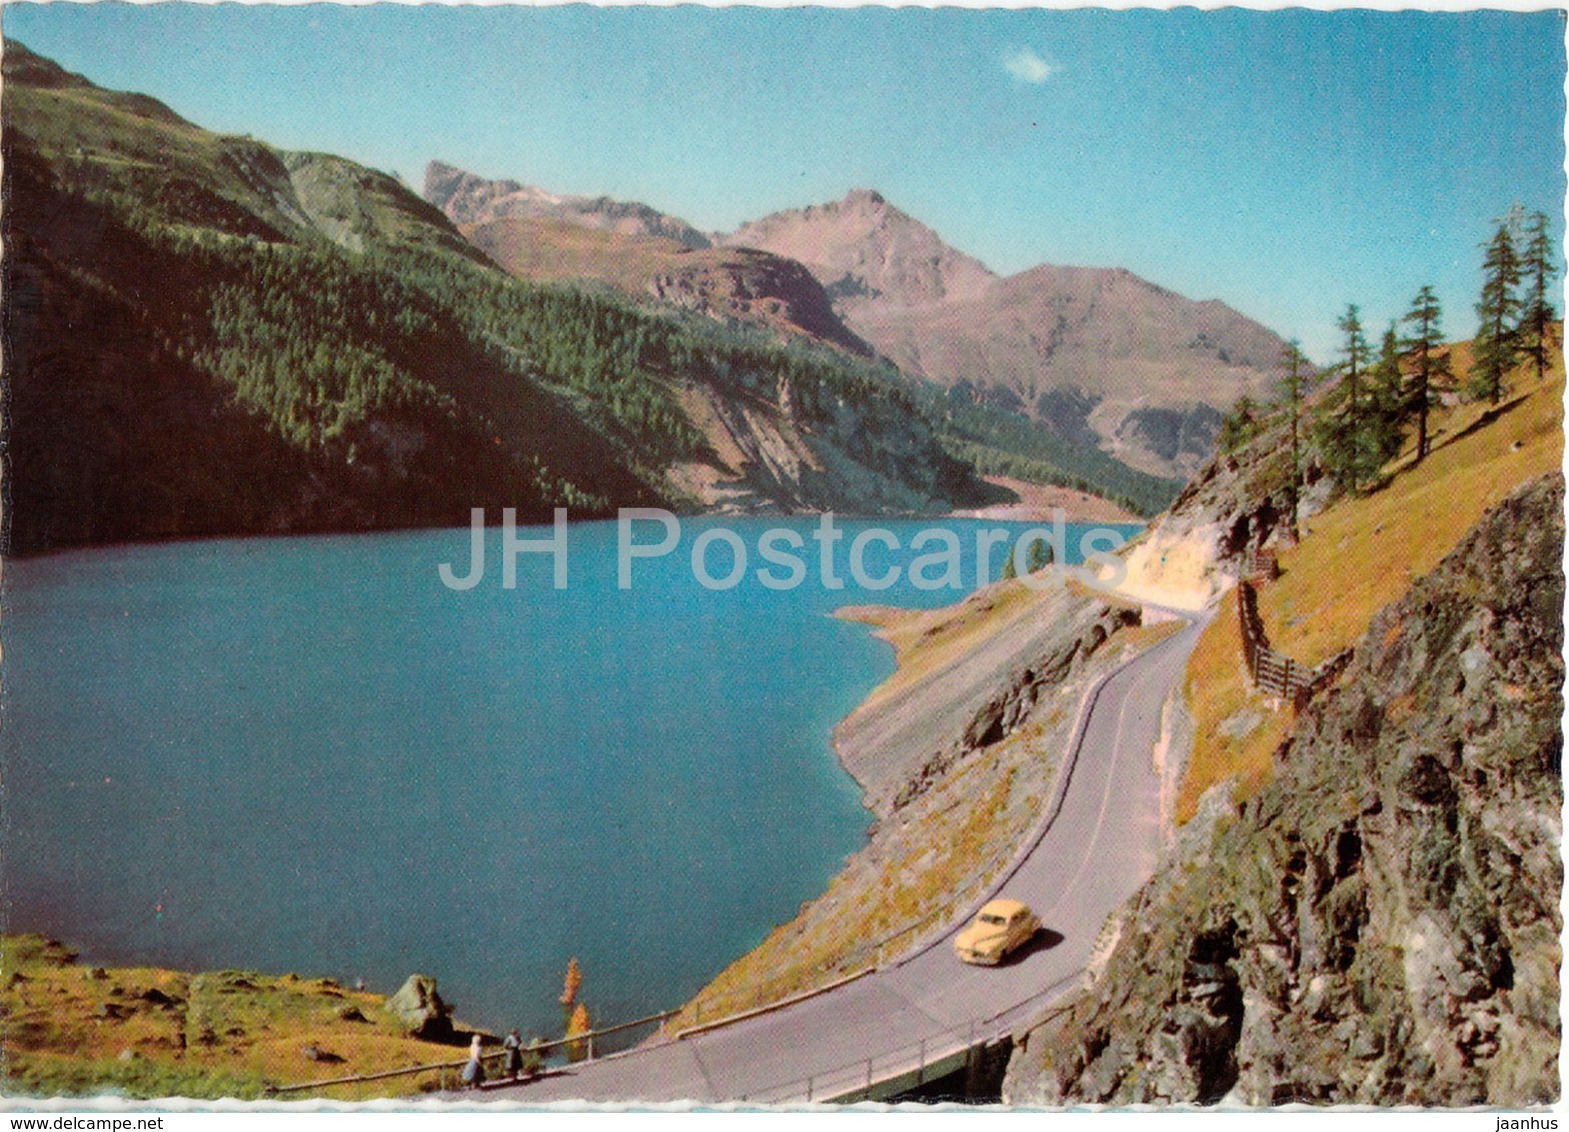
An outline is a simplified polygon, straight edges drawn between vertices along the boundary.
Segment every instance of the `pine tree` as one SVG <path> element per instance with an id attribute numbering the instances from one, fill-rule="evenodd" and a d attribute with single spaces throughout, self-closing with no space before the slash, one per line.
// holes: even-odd
<path id="1" fill-rule="evenodd" d="M 1347 393 L 1346 408 L 1353 419 L 1357 417 L 1361 408 L 1360 395 L 1360 378 L 1370 359 L 1370 349 L 1359 318 L 1359 307 L 1355 304 L 1348 304 L 1345 315 L 1338 319 L 1336 325 L 1346 335 L 1343 350 L 1344 360 L 1339 367 L 1347 382 Z"/>
<path id="2" fill-rule="evenodd" d="M 1288 417 L 1290 442 L 1290 472 L 1288 480 L 1288 498 L 1291 535 L 1296 536 L 1301 478 L 1301 453 L 1300 438 L 1302 405 L 1311 366 L 1296 339 L 1292 339 L 1283 352 L 1282 361 L 1284 372 L 1277 387 L 1281 397 L 1281 405 Z"/>
<path id="3" fill-rule="evenodd" d="M 1517 358 L 1518 346 L 1516 319 L 1520 304 L 1516 291 L 1521 273 L 1511 219 L 1500 220 L 1492 239 L 1485 245 L 1484 278 L 1480 300 L 1475 307 L 1480 323 L 1474 343 L 1470 382 L 1471 394 L 1497 405 L 1504 391 L 1504 377 Z"/>
<path id="4" fill-rule="evenodd" d="M 1031 542 L 1027 550 L 1027 572 L 1032 574 L 1039 571 L 1052 564 L 1054 557 L 1054 552 L 1050 544 L 1044 539 L 1037 538 Z"/>
<path id="5" fill-rule="evenodd" d="M 1320 446 L 1332 471 L 1353 490 L 1367 477 L 1364 409 L 1361 382 L 1370 357 L 1370 350 L 1361 324 L 1358 305 L 1348 304 L 1345 315 L 1338 319 L 1336 325 L 1345 335 L 1342 360 L 1335 368 L 1343 377 L 1341 386 L 1324 406 L 1323 415 L 1316 430 Z"/>
<path id="6" fill-rule="evenodd" d="M 1409 394 L 1403 409 L 1405 414 L 1415 413 L 1419 425 L 1415 462 L 1419 463 L 1429 452 L 1428 414 L 1432 402 L 1435 379 L 1450 375 L 1447 355 L 1441 357 L 1437 351 L 1442 342 L 1442 315 L 1439 302 L 1430 285 L 1423 285 L 1403 321 L 1412 328 L 1412 334 L 1401 341 L 1401 348 L 1413 357 L 1414 369 Z"/>
<path id="7" fill-rule="evenodd" d="M 1538 381 L 1543 377 L 1548 362 L 1548 327 L 1557 314 L 1548 297 L 1548 286 L 1557 274 L 1556 261 L 1549 229 L 1550 220 L 1544 212 L 1536 212 L 1532 218 L 1531 227 L 1526 231 L 1527 241 L 1520 257 L 1527 288 L 1518 330 L 1524 352 L 1533 360 Z"/>

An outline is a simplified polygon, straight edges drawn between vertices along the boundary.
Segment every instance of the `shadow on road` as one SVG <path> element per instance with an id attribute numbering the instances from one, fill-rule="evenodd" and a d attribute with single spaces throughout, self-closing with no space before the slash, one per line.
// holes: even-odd
<path id="1" fill-rule="evenodd" d="M 1047 951 L 1063 942 L 1065 936 L 1051 929 L 1041 928 L 1029 940 L 1009 954 L 998 966 L 1003 967 L 1012 966 L 1023 962 L 1035 954 Z"/>

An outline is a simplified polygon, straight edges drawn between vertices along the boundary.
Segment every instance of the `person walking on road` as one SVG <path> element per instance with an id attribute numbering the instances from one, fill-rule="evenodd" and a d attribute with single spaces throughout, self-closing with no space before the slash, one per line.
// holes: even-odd
<path id="1" fill-rule="evenodd" d="M 461 1078 L 465 1086 L 476 1089 L 480 1087 L 484 1078 L 481 1054 L 482 1037 L 478 1034 L 473 1034 L 469 1050 L 469 1058 L 462 1071 Z"/>
<path id="2" fill-rule="evenodd" d="M 503 1040 L 502 1045 L 505 1052 L 505 1070 L 508 1076 L 515 1080 L 522 1079 L 522 1043 L 519 1030 L 514 1027 Z"/>

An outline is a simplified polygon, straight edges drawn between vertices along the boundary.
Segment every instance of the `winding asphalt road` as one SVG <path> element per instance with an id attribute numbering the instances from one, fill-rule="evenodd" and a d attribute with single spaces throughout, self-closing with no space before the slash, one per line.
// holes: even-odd
<path id="1" fill-rule="evenodd" d="M 647 1045 L 522 1085 L 465 1094 L 462 1100 L 535 1104 L 566 1100 L 601 1102 L 789 1102 L 842 1097 L 921 1065 L 931 1066 L 963 1050 L 1013 1031 L 1074 985 L 1089 959 L 1104 921 L 1151 876 L 1158 857 L 1160 781 L 1153 760 L 1165 701 L 1181 676 L 1202 622 L 1193 621 L 1105 678 L 1080 711 L 1078 752 L 1054 817 L 997 888 L 1032 905 L 1046 928 L 1033 947 L 996 969 L 969 967 L 955 958 L 950 942 L 963 920 L 924 949 L 900 962 L 793 1005 L 689 1037 Z"/>

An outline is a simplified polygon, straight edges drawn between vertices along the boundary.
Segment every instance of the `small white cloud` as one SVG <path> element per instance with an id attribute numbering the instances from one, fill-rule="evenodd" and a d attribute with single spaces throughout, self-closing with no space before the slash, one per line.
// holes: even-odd
<path id="1" fill-rule="evenodd" d="M 1057 70 L 1031 49 L 1024 48 L 1004 58 L 1004 65 L 1009 74 L 1021 81 L 1032 84 L 1039 84 L 1044 82 Z"/>

